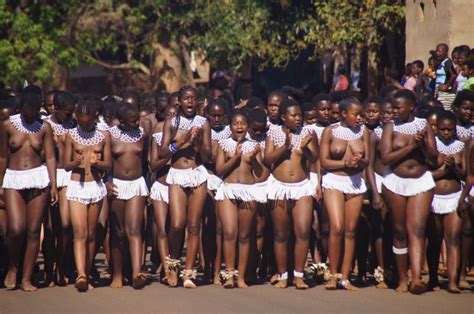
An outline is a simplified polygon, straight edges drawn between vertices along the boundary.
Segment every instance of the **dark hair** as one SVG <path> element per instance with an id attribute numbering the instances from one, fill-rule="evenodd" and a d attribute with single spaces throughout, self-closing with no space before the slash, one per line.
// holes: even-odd
<path id="1" fill-rule="evenodd" d="M 168 93 L 162 92 L 158 92 L 160 93 L 156 93 L 154 97 L 155 99 L 155 104 L 157 105 L 160 100 L 163 100 L 167 102 L 170 97 L 170 94 Z"/>
<path id="2" fill-rule="evenodd" d="M 255 108 L 251 110 L 250 109 L 248 116 L 249 114 L 249 119 L 251 122 L 258 123 L 267 123 L 267 117 L 266 113 L 263 109 L 259 108 Z"/>
<path id="3" fill-rule="evenodd" d="M 339 106 L 340 104 L 340 111 L 346 111 L 347 113 L 348 108 L 353 104 L 357 105 L 361 105 L 360 101 L 357 98 L 353 97 L 349 97 L 340 101 Z"/>
<path id="4" fill-rule="evenodd" d="M 301 102 L 304 96 L 304 93 L 302 89 L 300 89 L 290 86 L 284 86 L 281 88 L 281 92 L 285 93 L 286 95 L 290 96 L 296 100 L 296 101 Z"/>
<path id="5" fill-rule="evenodd" d="M 465 67 L 466 65 L 469 70 L 473 70 L 474 68 L 474 60 L 470 59 L 472 60 L 467 60 L 464 64 Z"/>
<path id="6" fill-rule="evenodd" d="M 377 96 L 369 96 L 363 103 L 363 105 L 364 107 L 369 104 L 374 103 L 380 106 L 383 102 L 384 101 L 381 97 Z"/>
<path id="7" fill-rule="evenodd" d="M 75 97 L 71 94 L 67 92 L 63 91 L 59 91 L 55 93 L 54 92 L 53 101 L 54 106 L 56 109 L 60 109 L 73 108 L 75 105 L 76 101 Z"/>
<path id="8" fill-rule="evenodd" d="M 77 102 L 77 104 L 75 110 L 76 115 L 96 115 L 97 111 L 97 108 L 96 103 L 94 99 L 90 97 L 80 97 Z"/>
<path id="9" fill-rule="evenodd" d="M 273 90 L 268 96 L 268 98 L 273 97 L 280 97 L 282 101 L 283 100 L 286 98 L 288 98 L 288 94 L 287 94 L 281 90 Z"/>
<path id="10" fill-rule="evenodd" d="M 247 108 L 251 109 L 259 107 L 263 108 L 265 107 L 265 103 L 264 102 L 261 98 L 257 97 L 253 96 L 255 97 L 250 97 L 247 102 Z"/>
<path id="11" fill-rule="evenodd" d="M 447 110 L 442 110 L 437 113 L 437 122 L 441 121 L 442 120 L 448 120 L 456 124 L 457 120 L 457 119 L 456 115 L 452 112 Z"/>
<path id="12" fill-rule="evenodd" d="M 42 97 L 40 94 L 28 92 L 23 91 L 20 96 L 20 109 L 26 108 L 39 111 L 41 109 L 42 101 Z"/>
<path id="13" fill-rule="evenodd" d="M 330 93 L 330 101 L 333 102 L 339 102 L 344 99 L 350 97 L 350 93 L 348 90 L 345 90 L 341 91 L 335 91 Z"/>
<path id="14" fill-rule="evenodd" d="M 22 91 L 22 93 L 26 93 L 37 94 L 41 96 L 43 95 L 42 90 L 39 86 L 31 84 L 32 85 L 27 85 Z"/>
<path id="15" fill-rule="evenodd" d="M 288 108 L 296 106 L 300 107 L 300 105 L 295 99 L 287 98 L 288 99 L 283 99 L 280 104 L 278 112 L 279 116 L 280 116 L 286 113 L 288 109 Z"/>
<path id="16" fill-rule="evenodd" d="M 421 118 L 425 118 L 425 119 L 433 115 L 436 115 L 438 119 L 440 115 L 441 114 L 446 111 L 443 107 L 438 107 L 432 108 L 428 107 L 425 112 L 423 112 L 424 115 L 418 117 Z"/>
<path id="17" fill-rule="evenodd" d="M 302 106 L 302 110 L 303 112 L 307 112 L 315 110 L 314 105 L 313 107 L 312 103 L 308 102 L 304 102 Z"/>
<path id="18" fill-rule="evenodd" d="M 330 95 L 326 93 L 320 93 L 316 95 L 312 98 L 312 103 L 314 107 L 317 107 L 321 102 L 326 101 L 330 102 L 331 100 Z"/>
<path id="19" fill-rule="evenodd" d="M 105 117 L 116 118 L 117 113 L 117 109 L 119 106 L 119 105 L 115 100 L 113 101 L 103 101 L 102 104 L 103 104 L 102 109 L 102 115 Z"/>
<path id="20" fill-rule="evenodd" d="M 411 64 L 415 65 L 422 70 L 424 69 L 424 65 L 423 61 L 419 60 L 416 60 Z"/>
<path id="21" fill-rule="evenodd" d="M 185 85 L 181 87 L 177 93 L 178 99 L 181 99 L 186 91 L 189 90 L 193 90 L 197 95 L 197 91 L 194 87 L 187 85 Z"/>
<path id="22" fill-rule="evenodd" d="M 141 108 L 142 103 L 141 105 L 142 100 L 140 95 L 138 92 L 134 91 L 124 91 L 121 96 L 123 100 L 128 99 L 126 98 L 131 98 L 135 101 L 138 108 Z"/>
<path id="23" fill-rule="evenodd" d="M 133 114 L 138 114 L 138 109 L 130 103 L 123 101 L 119 106 L 117 112 L 116 111 L 116 116 L 119 121 L 126 121 L 129 116 Z"/>
<path id="24" fill-rule="evenodd" d="M 457 109 L 460 105 L 461 107 L 462 102 L 467 101 L 474 102 L 474 91 L 465 90 L 461 90 L 463 91 L 458 92 L 452 104 L 452 109 Z"/>
<path id="25" fill-rule="evenodd" d="M 391 100 L 392 99 L 388 99 L 391 94 L 398 90 L 394 85 L 387 85 L 383 87 L 382 87 L 380 91 L 379 92 L 379 96 L 384 99 L 389 100 Z"/>
<path id="26" fill-rule="evenodd" d="M 219 107 L 223 109 L 225 114 L 228 114 L 228 103 L 223 99 L 219 98 L 217 99 L 212 99 L 208 105 L 205 109 L 206 110 L 206 114 L 209 114 L 211 108 L 214 107 Z"/>
<path id="27" fill-rule="evenodd" d="M 407 100 L 412 104 L 415 105 L 416 103 L 416 98 L 415 94 L 411 91 L 407 89 L 403 89 L 398 91 L 394 94 L 393 99 L 398 98 L 403 98 Z"/>
<path id="28" fill-rule="evenodd" d="M 231 116 L 229 120 L 230 122 L 235 118 L 238 116 L 240 116 L 244 117 L 244 118 L 247 122 L 248 124 L 249 120 L 249 119 L 247 115 L 242 111 L 235 111 Z"/>
<path id="29" fill-rule="evenodd" d="M 445 43 L 439 43 L 436 47 L 436 48 L 440 47 L 441 49 L 441 47 L 445 49 L 447 53 L 449 50 L 449 46 Z"/>
<path id="30" fill-rule="evenodd" d="M 346 75 L 347 74 L 347 70 L 345 66 L 343 64 L 339 64 L 337 70 L 338 74 Z"/>

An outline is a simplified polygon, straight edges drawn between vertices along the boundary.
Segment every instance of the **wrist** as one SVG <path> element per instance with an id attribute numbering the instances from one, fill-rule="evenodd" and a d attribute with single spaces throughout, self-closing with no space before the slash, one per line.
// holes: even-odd
<path id="1" fill-rule="evenodd" d="M 177 145 L 179 144 L 173 143 L 172 142 L 169 146 L 169 152 L 170 150 L 171 154 L 173 154 L 177 153 L 180 149 L 181 148 Z"/>

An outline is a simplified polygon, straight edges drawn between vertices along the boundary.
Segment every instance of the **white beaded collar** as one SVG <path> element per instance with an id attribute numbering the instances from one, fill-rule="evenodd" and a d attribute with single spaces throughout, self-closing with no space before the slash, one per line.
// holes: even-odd
<path id="1" fill-rule="evenodd" d="M 143 138 L 144 131 L 142 127 L 135 129 L 127 131 L 122 130 L 119 126 L 115 126 L 111 128 L 110 127 L 109 131 L 113 138 L 118 139 L 123 142 L 128 143 L 135 143 L 139 141 Z"/>
<path id="2" fill-rule="evenodd" d="M 319 142 L 321 141 L 323 130 L 324 132 L 325 127 L 323 126 L 319 126 L 315 124 L 305 126 L 308 128 L 316 134 Z"/>
<path id="3" fill-rule="evenodd" d="M 233 153 L 236 151 L 237 145 L 237 141 L 236 141 L 232 138 L 226 138 L 228 139 L 221 140 L 219 141 L 219 145 L 222 149 L 224 151 L 228 153 Z M 242 142 L 241 143 L 241 150 L 243 154 L 248 154 L 254 151 L 258 143 L 254 141 L 246 140 Z"/>
<path id="4" fill-rule="evenodd" d="M 358 127 L 354 129 L 347 127 L 341 126 L 340 124 L 338 125 L 332 129 L 332 135 L 336 138 L 341 139 L 339 140 L 351 141 L 356 140 L 362 137 L 364 133 L 365 127 L 364 125 Z"/>
<path id="5" fill-rule="evenodd" d="M 99 131 L 95 128 L 91 131 L 85 131 L 80 128 L 80 126 L 75 127 L 69 131 L 72 139 L 79 144 L 86 146 L 93 146 L 98 144 L 102 142 L 105 138 L 105 136 Z"/>
<path id="6" fill-rule="evenodd" d="M 27 134 L 33 134 L 38 132 L 42 129 L 44 125 L 42 120 L 35 120 L 32 124 L 28 124 L 22 119 L 21 114 L 17 114 L 15 115 L 11 115 L 9 119 L 10 121 L 17 131 Z"/>
<path id="7" fill-rule="evenodd" d="M 460 152 L 464 149 L 465 145 L 463 142 L 457 140 L 453 140 L 452 142 L 447 145 L 441 141 L 437 136 L 436 139 L 436 145 L 438 152 L 442 154 L 447 156 L 450 155 L 454 155 Z"/>
<path id="8" fill-rule="evenodd" d="M 376 135 L 378 138 L 379 139 L 383 138 L 382 137 L 383 129 L 384 128 L 380 125 L 378 126 L 373 130 Z"/>
<path id="9" fill-rule="evenodd" d="M 74 123 L 72 119 L 67 120 L 67 121 L 62 124 L 57 123 L 53 121 L 52 120 L 50 115 L 45 121 L 50 124 L 51 128 L 53 129 L 54 135 L 59 136 L 61 136 L 67 133 L 71 129 L 73 128 Z"/>
<path id="10" fill-rule="evenodd" d="M 219 131 L 215 131 L 214 129 L 211 129 L 211 140 L 216 141 L 218 141 L 229 138 L 231 135 L 231 131 L 229 126 L 228 125 L 223 128 L 223 129 Z"/>
<path id="11" fill-rule="evenodd" d="M 179 125 L 176 127 L 179 129 L 188 131 L 192 128 L 202 128 L 204 124 L 205 124 L 207 120 L 203 117 L 199 115 L 196 115 L 192 118 L 188 118 L 181 115 L 179 118 Z M 173 129 L 176 125 L 176 121 L 177 117 L 176 116 L 172 118 L 171 123 Z"/>
<path id="12" fill-rule="evenodd" d="M 417 118 L 415 117 L 413 121 L 404 123 L 400 123 L 394 122 L 393 132 L 397 132 L 406 135 L 415 135 L 426 127 L 426 121 L 425 119 Z"/>
<path id="13" fill-rule="evenodd" d="M 156 133 L 155 133 L 152 135 L 155 140 L 159 146 L 160 145 L 161 145 L 162 142 L 163 132 L 158 132 Z"/>
<path id="14" fill-rule="evenodd" d="M 311 134 L 311 130 L 305 126 L 298 129 L 295 133 L 291 132 L 292 136 L 290 147 L 291 150 L 299 149 L 302 141 L 308 134 Z M 270 136 L 276 146 L 280 147 L 284 145 L 286 140 L 286 134 L 282 131 L 282 126 L 276 125 L 268 130 L 268 136 Z"/>
<path id="15" fill-rule="evenodd" d="M 463 139 L 470 138 L 474 137 L 474 125 L 468 125 L 467 127 L 459 125 L 456 125 L 456 130 L 457 136 L 459 139 Z"/>

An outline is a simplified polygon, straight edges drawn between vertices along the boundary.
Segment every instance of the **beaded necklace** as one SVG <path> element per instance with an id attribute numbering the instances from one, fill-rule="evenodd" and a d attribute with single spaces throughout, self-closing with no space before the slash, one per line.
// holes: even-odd
<path id="1" fill-rule="evenodd" d="M 202 128 L 204 124 L 208 121 L 204 117 L 197 115 L 196 114 L 193 118 L 189 118 L 182 116 L 179 117 L 179 124 L 177 128 L 183 130 L 189 131 L 192 128 Z M 176 122 L 176 117 L 173 117 L 171 123 L 173 127 L 175 126 Z"/>
<path id="2" fill-rule="evenodd" d="M 230 137 L 231 135 L 231 131 L 229 126 L 228 125 L 223 128 L 223 129 L 219 131 L 215 131 L 214 129 L 211 129 L 211 140 L 216 141 L 218 141 L 226 139 Z"/>
<path id="3" fill-rule="evenodd" d="M 301 143 L 304 138 L 309 134 L 311 134 L 311 130 L 305 126 L 297 129 L 294 133 L 292 132 L 290 147 L 291 151 L 293 151 L 300 148 Z M 286 135 L 283 131 L 281 126 L 275 125 L 269 129 L 268 134 L 272 139 L 274 143 L 278 148 L 284 145 L 286 140 Z"/>
<path id="4" fill-rule="evenodd" d="M 67 133 L 71 129 L 73 128 L 74 123 L 72 119 L 67 120 L 67 121 L 62 124 L 57 123 L 53 121 L 52 121 L 51 117 L 48 117 L 45 121 L 49 123 L 53 130 L 55 136 L 61 136 Z"/>
<path id="5" fill-rule="evenodd" d="M 42 129 L 44 125 L 42 121 L 40 120 L 35 120 L 32 124 L 28 124 L 22 119 L 21 114 L 17 114 L 10 117 L 10 121 L 17 131 L 27 134 L 33 134 L 38 132 Z"/>
<path id="6" fill-rule="evenodd" d="M 163 134 L 163 132 L 158 132 L 156 133 L 155 133 L 152 135 L 155 140 L 157 143 L 157 144 L 161 146 Z"/>
<path id="7" fill-rule="evenodd" d="M 102 142 L 105 138 L 105 136 L 99 131 L 95 128 L 91 131 L 86 131 L 82 130 L 80 126 L 75 127 L 69 131 L 72 139 L 79 144 L 86 146 L 93 146 L 98 144 Z"/>
<path id="8" fill-rule="evenodd" d="M 123 142 L 128 143 L 135 143 L 141 140 L 143 137 L 144 132 L 142 127 L 138 127 L 140 128 L 125 131 L 118 127 L 120 126 L 115 126 L 109 129 L 110 134 L 111 133 L 112 137 L 118 139 Z"/>
<path id="9" fill-rule="evenodd" d="M 236 141 L 232 138 L 228 138 L 223 140 L 219 141 L 219 145 L 225 152 L 229 153 L 233 153 L 236 151 L 237 145 L 237 141 Z M 243 154 L 248 154 L 254 151 L 258 143 L 253 141 L 248 140 L 244 140 L 246 141 L 241 142 L 241 150 Z"/>
<path id="10" fill-rule="evenodd" d="M 379 138 L 377 139 L 381 139 L 383 131 L 383 127 L 380 125 L 378 126 L 373 130 L 376 135 Z"/>
<path id="11" fill-rule="evenodd" d="M 339 125 L 332 129 L 332 135 L 336 138 L 341 139 L 339 140 L 351 141 L 356 140 L 362 137 L 364 133 L 365 127 L 364 125 L 358 127 L 353 129 L 348 127 L 345 127 L 339 124 Z"/>
<path id="12" fill-rule="evenodd" d="M 438 152 L 439 152 L 444 155 L 448 156 L 449 155 L 454 155 L 460 152 L 464 149 L 465 145 L 463 142 L 457 140 L 453 140 L 448 144 L 447 145 L 441 141 L 437 136 L 436 138 L 436 145 Z"/>
<path id="13" fill-rule="evenodd" d="M 474 137 L 474 126 L 470 125 L 466 126 L 456 125 L 456 131 L 458 138 L 463 139 L 470 138 Z"/>
<path id="14" fill-rule="evenodd" d="M 394 126 L 393 131 L 396 132 L 406 135 L 415 135 L 426 127 L 426 121 L 425 119 L 417 118 L 415 117 L 413 121 L 404 123 L 400 123 L 394 122 Z"/>

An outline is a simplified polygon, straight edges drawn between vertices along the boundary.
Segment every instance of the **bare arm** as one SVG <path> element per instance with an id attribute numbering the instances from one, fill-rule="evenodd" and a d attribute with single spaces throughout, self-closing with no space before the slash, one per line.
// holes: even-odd
<path id="1" fill-rule="evenodd" d="M 279 159 L 282 157 L 285 152 L 289 149 L 291 142 L 291 138 L 288 131 L 286 134 L 286 139 L 284 145 L 279 147 L 275 147 L 275 146 L 271 137 L 272 136 L 267 136 L 266 140 L 264 157 L 264 161 L 269 167 Z"/>
<path id="2" fill-rule="evenodd" d="M 345 167 L 346 161 L 344 160 L 332 160 L 330 156 L 330 152 L 329 148 L 330 144 L 332 128 L 328 127 L 324 129 L 321 140 L 320 149 L 320 160 L 321 168 L 327 169 L 328 170 L 332 170 L 341 169 Z"/>
<path id="3" fill-rule="evenodd" d="M 384 127 L 380 146 L 380 150 L 381 160 L 384 165 L 389 165 L 398 161 L 403 158 L 410 153 L 417 147 L 417 143 L 415 142 L 409 145 L 407 145 L 393 152 L 392 146 L 393 132 L 393 123 L 387 123 Z"/>
<path id="4" fill-rule="evenodd" d="M 226 161 L 225 158 L 226 158 L 226 154 L 219 145 L 218 149 L 217 147 L 216 168 L 216 174 L 222 177 L 228 173 L 235 165 L 235 164 L 241 160 L 241 156 L 240 143 L 238 143 L 237 146 L 235 153 Z"/>
<path id="5" fill-rule="evenodd" d="M 83 159 L 82 155 L 78 154 L 78 158 L 77 158 L 73 160 L 73 152 L 74 148 L 73 145 L 73 141 L 69 133 L 67 133 L 65 137 L 64 159 L 64 170 L 69 171 L 73 170 L 81 165 Z"/>
<path id="6" fill-rule="evenodd" d="M 212 160 L 212 153 L 211 134 L 211 130 L 210 126 L 208 122 L 206 122 L 203 126 L 201 130 L 201 141 L 199 147 L 199 151 L 200 151 L 203 162 L 211 162 Z"/>
<path id="7" fill-rule="evenodd" d="M 159 156 L 159 152 L 160 148 L 157 142 L 153 137 L 151 141 L 150 163 L 150 167 L 152 172 L 153 172 L 157 171 L 163 168 L 168 162 L 170 158 L 171 157 L 165 158 L 160 158 Z"/>
<path id="8" fill-rule="evenodd" d="M 319 146 L 318 142 L 317 137 L 314 133 L 311 133 L 311 139 L 309 143 L 303 148 L 303 152 L 307 160 L 312 164 L 316 163 L 318 159 Z"/>
<path id="9" fill-rule="evenodd" d="M 105 137 L 102 155 L 101 159 L 98 158 L 95 162 L 90 164 L 97 168 L 104 171 L 108 171 L 112 169 L 111 145 L 111 137 L 109 132 L 108 131 L 104 131 L 103 133 Z"/>
<path id="10" fill-rule="evenodd" d="M 1 122 L 0 123 L 0 190 L 2 190 L 3 180 L 7 166 L 8 162 L 9 146 L 8 148 L 9 135 L 6 129 L 5 123 L 6 124 L 8 120 L 7 121 Z"/>
<path id="11" fill-rule="evenodd" d="M 52 190 L 57 188 L 56 181 L 56 159 L 54 149 L 54 145 L 53 136 L 51 128 L 49 124 L 45 123 L 44 143 L 45 159 L 51 186 Z"/>

